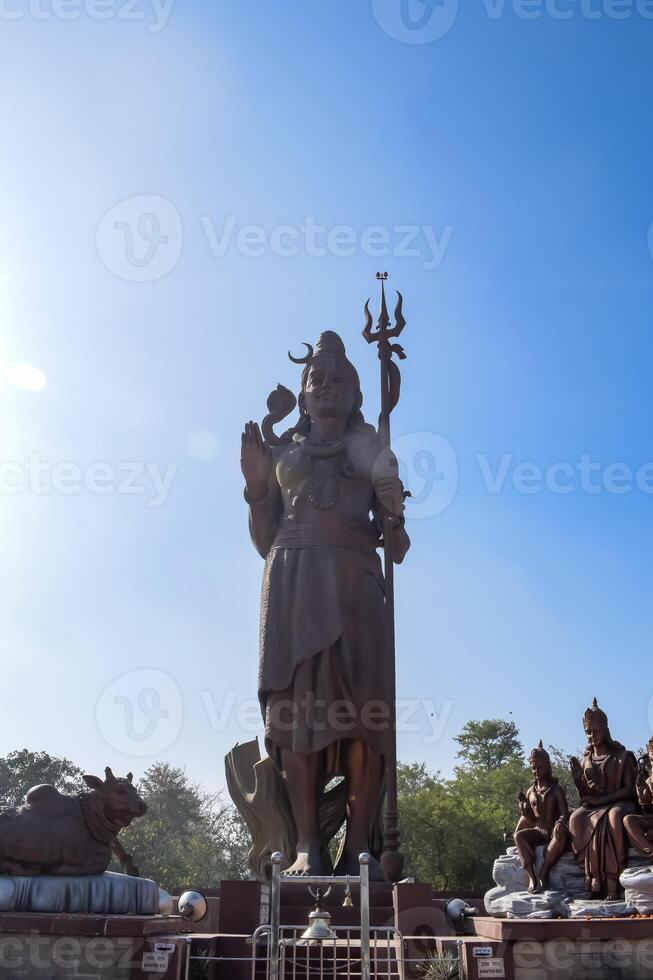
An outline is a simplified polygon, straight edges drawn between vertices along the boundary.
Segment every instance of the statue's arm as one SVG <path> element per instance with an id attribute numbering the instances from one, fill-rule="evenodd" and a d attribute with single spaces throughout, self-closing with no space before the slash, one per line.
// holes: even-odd
<path id="1" fill-rule="evenodd" d="M 653 792 L 650 779 L 643 776 L 638 776 L 636 787 L 639 804 L 649 813 L 653 807 Z"/>
<path id="2" fill-rule="evenodd" d="M 562 787 L 558 785 L 557 789 L 558 809 L 559 809 L 558 818 L 564 821 L 565 824 L 569 821 L 569 809 L 566 795 Z"/>
<path id="3" fill-rule="evenodd" d="M 241 469 L 246 483 L 244 495 L 249 507 L 249 527 L 252 540 L 260 555 L 266 558 L 273 544 L 282 510 L 282 501 L 271 448 L 264 440 L 258 424 L 250 421 L 245 426 L 241 439 Z"/>
<path id="4" fill-rule="evenodd" d="M 404 516 L 405 506 L 405 498 L 404 487 L 398 475 L 398 463 L 394 453 L 390 452 L 388 456 L 387 470 L 374 480 L 374 487 L 375 501 L 374 512 L 380 531 L 384 530 L 384 518 L 389 515 L 392 528 L 392 553 L 394 562 L 400 564 L 409 550 L 411 542 L 405 528 L 405 520 Z"/>
<path id="5" fill-rule="evenodd" d="M 266 558 L 271 548 L 275 538 L 282 513 L 282 503 L 280 490 L 273 467 L 263 496 L 253 496 L 246 486 L 244 495 L 249 507 L 249 525 L 250 537 L 261 557 Z"/>

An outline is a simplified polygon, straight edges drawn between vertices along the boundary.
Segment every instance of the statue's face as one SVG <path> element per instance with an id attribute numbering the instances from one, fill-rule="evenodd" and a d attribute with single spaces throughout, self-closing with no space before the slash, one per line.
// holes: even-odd
<path id="1" fill-rule="evenodd" d="M 307 411 L 311 418 L 348 418 L 354 407 L 356 394 L 354 380 L 350 367 L 344 359 L 334 354 L 320 354 L 314 360 L 310 368 L 304 390 L 304 398 Z"/>
<path id="2" fill-rule="evenodd" d="M 608 736 L 607 726 L 597 719 L 590 721 L 584 722 L 584 728 L 588 743 L 590 747 L 602 746 L 607 742 Z"/>
<path id="3" fill-rule="evenodd" d="M 531 767 L 534 777 L 540 782 L 546 781 L 551 775 L 551 768 L 549 763 L 547 763 L 546 759 L 535 756 L 531 758 Z"/>

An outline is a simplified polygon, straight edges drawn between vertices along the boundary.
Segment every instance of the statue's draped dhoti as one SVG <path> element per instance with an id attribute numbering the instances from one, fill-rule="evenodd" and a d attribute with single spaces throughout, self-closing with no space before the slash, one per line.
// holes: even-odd
<path id="1" fill-rule="evenodd" d="M 263 580 L 260 629 L 259 697 L 265 723 L 266 750 L 279 765 L 281 749 L 301 753 L 315 753 L 327 749 L 327 776 L 340 775 L 339 750 L 342 740 L 361 738 L 377 753 L 385 757 L 389 734 L 392 670 L 384 631 L 385 615 L 384 585 L 380 557 L 374 549 L 375 541 L 367 529 L 354 530 L 342 537 L 342 546 L 333 546 L 333 534 L 321 539 L 317 529 L 300 525 L 280 532 L 266 560 Z"/>

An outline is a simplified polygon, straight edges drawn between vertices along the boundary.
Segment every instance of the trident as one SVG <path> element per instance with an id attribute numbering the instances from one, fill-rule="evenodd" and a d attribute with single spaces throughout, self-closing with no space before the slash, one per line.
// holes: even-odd
<path id="1" fill-rule="evenodd" d="M 386 879 L 391 882 L 400 881 L 403 869 L 404 858 L 400 851 L 398 820 L 396 724 L 396 672 L 394 606 L 394 566 L 392 552 L 393 516 L 385 512 L 383 519 L 384 571 L 386 589 L 386 608 L 385 627 L 386 641 L 391 667 L 391 685 L 390 714 L 392 737 L 386 765 L 387 799 L 381 866 Z M 399 401 L 401 381 L 400 369 L 393 359 L 395 353 L 400 361 L 406 358 L 402 345 L 391 342 L 399 337 L 406 324 L 402 311 L 403 297 L 398 290 L 394 314 L 395 322 L 392 328 L 386 305 L 384 285 L 389 273 L 379 273 L 375 277 L 381 282 L 381 299 L 379 316 L 376 329 L 372 329 L 372 316 L 369 310 L 369 299 L 365 305 L 365 324 L 362 335 L 369 344 L 376 343 L 380 360 L 381 406 L 378 428 L 382 451 L 391 449 L 390 416 Z"/>

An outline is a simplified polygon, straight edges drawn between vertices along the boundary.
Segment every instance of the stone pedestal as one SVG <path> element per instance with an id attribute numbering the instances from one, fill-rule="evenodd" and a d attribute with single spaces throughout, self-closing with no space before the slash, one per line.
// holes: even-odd
<path id="1" fill-rule="evenodd" d="M 512 847 L 494 863 L 493 874 L 497 887 L 487 893 L 484 900 L 486 909 L 489 914 L 498 918 L 515 918 L 538 919 L 567 918 L 569 913 L 566 897 L 582 894 L 584 888 L 584 880 L 570 852 L 565 854 L 552 871 L 549 878 L 550 890 L 537 894 L 528 893 L 528 877 L 521 865 L 516 847 Z M 541 868 L 544 857 L 544 847 L 539 847 L 536 852 L 536 871 Z"/>
<path id="2" fill-rule="evenodd" d="M 184 920 L 177 916 L 102 915 L 27 913 L 0 913 L 0 980 L 69 980 L 76 977 L 97 980 L 140 980 L 155 975 L 161 980 L 180 980 L 186 963 L 187 937 L 181 934 L 185 928 Z"/>
<path id="3" fill-rule="evenodd" d="M 470 968 L 466 976 L 470 980 L 486 976 L 503 977 L 507 980 L 615 980 L 652 980 L 653 921 L 645 918 L 594 918 L 587 920 L 570 919 L 555 921 L 512 920 L 508 921 L 495 918 L 477 918 L 473 920 L 475 936 L 465 940 L 464 947 Z M 484 956 L 494 958 L 497 970 L 478 970 Z M 482 949 L 486 940 L 488 948 Z"/>
<path id="4" fill-rule="evenodd" d="M 584 899 L 580 898 L 574 900 L 569 903 L 569 909 L 572 918 L 582 919 L 593 918 L 621 918 L 632 914 L 634 910 L 626 900 L 613 901 Z"/>
<path id="5" fill-rule="evenodd" d="M 497 887 L 490 890 L 485 897 L 485 906 L 489 915 L 499 918 L 545 919 L 575 917 L 581 918 L 594 917 L 600 918 L 624 916 L 631 913 L 635 908 L 640 911 L 632 895 L 626 894 L 624 901 L 612 903 L 582 899 L 585 889 L 584 877 L 570 851 L 566 852 L 549 874 L 549 891 L 535 895 L 528 893 L 528 877 L 520 864 L 517 849 L 512 847 L 494 863 L 493 874 Z M 622 886 L 630 890 L 635 889 L 644 914 L 653 913 L 653 873 L 648 880 L 645 875 L 638 877 L 644 864 L 644 872 L 649 872 L 649 862 L 632 849 L 628 853 L 629 868 L 622 877 Z M 536 872 L 540 871 L 544 858 L 544 847 L 539 847 L 536 852 Z"/>
<path id="6" fill-rule="evenodd" d="M 648 860 L 645 866 L 631 867 L 621 875 L 620 882 L 625 891 L 625 899 L 629 906 L 633 908 L 641 915 L 653 915 L 653 871 Z"/>
<path id="7" fill-rule="evenodd" d="M 98 875 L 84 876 L 64 876 L 52 875 L 30 876 L 0 875 L 0 912 L 79 913 L 118 915 L 156 915 L 170 907 L 170 897 L 158 887 L 154 881 L 110 872 Z"/>

